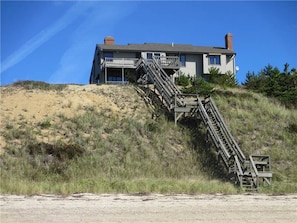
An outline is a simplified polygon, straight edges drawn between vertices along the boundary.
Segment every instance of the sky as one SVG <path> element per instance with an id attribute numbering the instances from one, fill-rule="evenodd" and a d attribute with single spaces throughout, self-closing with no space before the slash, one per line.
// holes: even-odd
<path id="1" fill-rule="evenodd" d="M 258 72 L 269 64 L 282 70 L 287 62 L 291 68 L 297 68 L 297 1 L 94 1 L 11 1 L 1 0 L 1 85 L 7 85 L 22 80 L 32 80 L 58 84 L 66 83 L 79 84 L 88 84 L 96 44 L 103 42 L 105 36 L 113 36 L 116 44 L 141 43 L 149 42 L 156 43 L 172 43 L 191 44 L 197 46 L 214 46 L 225 47 L 224 35 L 231 32 L 233 36 L 233 48 L 236 53 L 236 64 L 239 68 L 236 77 L 239 84 L 244 83 L 247 72 Z"/>

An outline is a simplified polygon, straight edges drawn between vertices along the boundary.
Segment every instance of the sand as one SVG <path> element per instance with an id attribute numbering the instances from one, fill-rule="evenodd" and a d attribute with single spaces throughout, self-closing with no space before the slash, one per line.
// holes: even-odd
<path id="1" fill-rule="evenodd" d="M 139 97 L 133 86 L 121 85 L 68 85 L 63 91 L 50 91 L 35 89 L 31 90 L 27 90 L 23 88 L 11 86 L 1 87 L 0 110 L 0 129 L 2 134 L 0 134 L 0 155 L 7 144 L 2 132 L 9 126 L 18 127 L 24 125 L 30 128 L 35 128 L 35 126 L 42 122 L 49 121 L 53 124 L 55 121 L 59 121 L 58 117 L 60 113 L 69 118 L 84 112 L 89 108 L 100 110 L 104 109 L 105 113 L 118 118 L 130 117 L 145 120 L 149 118 L 151 114 L 143 99 Z M 47 142 L 52 141 L 47 136 L 46 138 Z M 44 131 L 45 135 L 50 135 L 48 132 Z M 41 141 L 45 137 L 40 137 Z M 53 141 L 57 141 L 57 139 L 52 139 Z M 124 87 L 126 91 L 122 91 Z"/>
<path id="2" fill-rule="evenodd" d="M 256 194 L 230 195 L 215 194 L 211 195 L 170 195 L 150 194 L 138 195 L 116 194 L 74 194 L 69 196 L 49 195 L 20 196 L 14 195 L 0 195 L 1 219 L 1 223 L 14 222 L 28 222 L 32 223 L 36 222 L 61 222 L 65 223 L 84 222 L 177 222 L 203 222 L 232 223 L 245 222 L 249 223 L 286 222 L 290 223 L 296 222 L 297 216 L 297 195 L 289 195 L 273 196 Z"/>

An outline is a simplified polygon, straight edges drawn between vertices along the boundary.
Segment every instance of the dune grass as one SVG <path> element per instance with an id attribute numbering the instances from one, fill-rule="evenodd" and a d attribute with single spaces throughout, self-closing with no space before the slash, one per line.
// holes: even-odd
<path id="1" fill-rule="evenodd" d="M 109 110 L 92 106 L 84 108 L 84 113 L 79 112 L 73 117 L 68 117 L 61 113 L 37 123 L 21 121 L 6 126 L 1 132 L 7 142 L 5 152 L 0 155 L 1 182 L 0 193 L 21 194 L 52 193 L 69 194 L 78 192 L 105 193 L 219 193 L 233 194 L 243 192 L 229 181 L 216 161 L 216 155 L 212 153 L 205 141 L 205 130 L 192 122 L 182 121 L 176 127 L 170 117 L 163 114 L 153 119 L 140 119 L 142 113 L 132 117 L 126 116 L 112 115 Z M 230 90 L 218 90 L 214 97 L 216 103 L 227 124 L 241 148 L 246 155 L 255 154 L 270 155 L 272 161 L 273 185 L 269 187 L 261 187 L 259 192 L 276 194 L 281 193 L 297 193 L 297 187 L 297 149 L 296 112 L 283 107 L 279 104 L 260 95 L 237 89 Z"/>
<path id="2" fill-rule="evenodd" d="M 67 118 L 61 114 L 57 116 L 61 119 L 55 122 L 47 121 L 45 125 L 36 124 L 32 131 L 23 131 L 16 127 L 10 127 L 5 134 L 7 140 L 11 140 L 11 144 L 6 148 L 6 153 L 1 155 L 0 164 L 1 170 L 1 193 L 29 194 L 34 193 L 60 193 L 67 194 L 76 192 L 109 193 L 135 193 L 139 192 L 156 193 L 205 193 L 209 192 L 236 193 L 237 189 L 232 184 L 208 176 L 200 165 L 198 153 L 192 147 L 192 141 L 189 130 L 175 126 L 163 116 L 156 120 L 148 120 L 144 123 L 133 119 L 108 118 L 104 112 L 98 112 L 93 108 L 83 114 L 71 118 Z M 60 139 L 51 143 L 37 143 L 38 134 L 42 134 L 43 128 L 47 128 L 49 138 L 55 137 Z M 13 143 L 16 133 L 17 132 L 19 143 Z M 65 139 L 59 138 L 59 134 L 67 135 Z M 35 134 L 35 139 L 31 137 Z"/>
<path id="3" fill-rule="evenodd" d="M 219 91 L 214 97 L 218 108 L 223 115 L 226 122 L 242 150 L 244 151 L 245 155 L 256 154 L 270 155 L 272 162 L 272 166 L 274 186 L 273 190 L 282 190 L 280 185 L 282 185 L 290 191 L 297 191 L 297 168 L 293 168 L 297 166 L 297 114 L 296 110 L 286 108 L 275 100 L 264 97 L 262 95 L 249 92 L 242 90 L 233 91 Z"/>

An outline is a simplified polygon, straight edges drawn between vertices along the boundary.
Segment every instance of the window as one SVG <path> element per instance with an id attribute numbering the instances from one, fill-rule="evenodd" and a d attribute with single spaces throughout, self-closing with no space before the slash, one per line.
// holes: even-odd
<path id="1" fill-rule="evenodd" d="M 112 57 L 113 59 L 113 53 L 111 52 L 104 52 L 103 55 L 103 59 L 105 59 L 107 61 L 112 62 L 113 61 Z"/>
<path id="2" fill-rule="evenodd" d="M 220 55 L 209 55 L 209 64 L 214 65 L 220 65 L 221 64 L 220 59 Z"/>
<path id="3" fill-rule="evenodd" d="M 186 65 L 186 56 L 183 54 L 181 54 L 180 57 L 180 65 L 181 67 L 185 67 Z"/>
<path id="4" fill-rule="evenodd" d="M 153 57 L 157 57 L 157 59 L 160 58 L 161 53 L 153 52 L 148 52 L 146 53 L 147 57 L 146 55 L 147 59 L 153 59 Z"/>
<path id="5" fill-rule="evenodd" d="M 153 58 L 153 54 L 151 53 L 147 53 L 147 59 L 152 59 Z"/>

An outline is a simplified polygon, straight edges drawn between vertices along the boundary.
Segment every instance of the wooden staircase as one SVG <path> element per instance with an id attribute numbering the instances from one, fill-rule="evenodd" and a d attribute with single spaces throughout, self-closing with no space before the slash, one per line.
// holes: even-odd
<path id="1" fill-rule="evenodd" d="M 220 160 L 221 160 L 228 171 L 232 180 L 242 188 L 247 191 L 258 191 L 259 185 L 263 183 L 271 184 L 272 175 L 270 163 L 270 157 L 266 155 L 252 155 L 247 159 L 234 139 L 211 97 L 207 97 L 202 100 L 199 95 L 183 94 L 157 62 L 154 58 L 152 59 L 139 59 L 136 66 L 137 71 L 141 73 L 140 82 L 145 83 L 151 82 L 154 86 L 154 88 L 160 96 L 163 103 L 174 115 L 175 119 L 175 123 L 183 116 L 187 116 L 188 115 L 196 117 L 202 120 L 207 131 L 208 136 L 211 140 L 218 154 Z"/>

